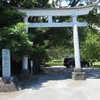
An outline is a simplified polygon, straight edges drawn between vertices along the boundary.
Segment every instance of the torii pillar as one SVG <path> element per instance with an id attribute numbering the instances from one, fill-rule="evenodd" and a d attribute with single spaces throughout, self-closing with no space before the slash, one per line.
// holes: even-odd
<path id="1" fill-rule="evenodd" d="M 22 65 L 21 74 L 19 76 L 19 80 L 23 82 L 29 81 L 30 83 L 32 80 L 32 75 L 31 75 L 29 70 L 28 67 L 28 55 L 23 55 L 22 60 Z M 28 16 L 25 16 L 24 18 L 24 22 L 26 25 L 25 33 L 27 34 L 28 32 L 28 25 L 27 27 L 28 21 Z"/>
<path id="2" fill-rule="evenodd" d="M 23 55 L 22 60 L 22 68 L 21 73 L 24 74 L 29 74 L 28 63 L 28 56 L 26 55 L 27 56 Z M 23 21 L 24 21 L 25 24 L 28 24 L 28 16 L 25 16 Z M 28 32 L 28 26 L 26 25 L 25 33 L 27 34 Z"/>
<path id="3" fill-rule="evenodd" d="M 73 27 L 73 31 L 74 45 L 74 53 L 75 61 L 75 65 L 74 72 L 72 72 L 72 79 L 77 80 L 85 80 L 85 72 L 83 72 L 81 67 L 80 60 L 80 53 L 79 49 L 80 51 L 79 46 L 79 42 L 78 33 L 77 20 L 77 16 L 75 15 L 72 16 Z"/>

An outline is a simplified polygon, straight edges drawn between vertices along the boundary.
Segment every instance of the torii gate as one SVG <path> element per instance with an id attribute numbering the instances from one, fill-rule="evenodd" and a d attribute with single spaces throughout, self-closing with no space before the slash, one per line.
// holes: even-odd
<path id="1" fill-rule="evenodd" d="M 45 27 L 73 27 L 73 31 L 74 43 L 74 49 L 75 61 L 75 65 L 74 72 L 72 72 L 72 79 L 77 80 L 85 80 L 85 74 L 86 73 L 82 72 L 82 70 L 80 62 L 80 51 L 79 46 L 78 31 L 78 27 L 85 27 L 87 26 L 87 22 L 79 22 L 77 21 L 77 17 L 81 15 L 85 15 L 89 13 L 90 10 L 91 12 L 92 8 L 93 10 L 94 4 L 90 5 L 84 6 L 75 7 L 65 8 L 37 8 L 29 9 L 19 8 L 21 7 L 17 8 L 20 12 L 22 12 L 26 13 L 26 17 L 24 18 L 24 22 L 29 24 L 27 25 L 26 30 L 27 34 L 28 32 L 28 28 Z M 44 23 L 28 23 L 28 17 L 31 16 L 47 16 L 48 18 L 48 22 Z M 56 22 L 58 23 L 53 22 L 52 17 L 54 16 L 68 16 L 72 17 L 72 22 Z M 23 63 L 22 70 L 28 70 L 28 58 L 24 56 L 23 59 Z"/>

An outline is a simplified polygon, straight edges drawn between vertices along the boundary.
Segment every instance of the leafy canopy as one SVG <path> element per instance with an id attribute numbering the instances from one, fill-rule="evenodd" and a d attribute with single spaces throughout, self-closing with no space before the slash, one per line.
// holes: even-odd
<path id="1" fill-rule="evenodd" d="M 13 60 L 20 61 L 22 56 L 25 55 L 29 55 L 32 51 L 32 44 L 29 40 L 28 38 L 28 34 L 25 33 L 25 25 L 21 23 L 17 23 L 19 24 L 13 26 L 9 28 L 5 27 L 4 29 L 0 28 L 0 50 L 1 52 L 2 48 L 9 49 L 11 51 L 11 55 Z"/>

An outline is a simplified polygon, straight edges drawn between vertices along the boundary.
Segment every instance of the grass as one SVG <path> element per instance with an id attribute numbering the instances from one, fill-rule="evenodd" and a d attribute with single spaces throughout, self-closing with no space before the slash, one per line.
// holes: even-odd
<path id="1" fill-rule="evenodd" d="M 45 63 L 47 64 L 46 65 L 52 66 L 56 66 L 57 65 L 62 66 L 63 65 L 63 61 L 61 60 L 53 60 Z"/>
<path id="2" fill-rule="evenodd" d="M 63 59 L 61 60 L 52 60 L 48 62 L 46 62 L 46 65 L 53 66 L 58 66 L 56 65 L 61 66 L 63 65 Z M 100 67 L 100 62 L 94 62 L 93 65 L 95 67 Z"/>
<path id="3" fill-rule="evenodd" d="M 94 61 L 93 66 L 98 67 L 100 67 L 100 62 L 95 62 Z"/>

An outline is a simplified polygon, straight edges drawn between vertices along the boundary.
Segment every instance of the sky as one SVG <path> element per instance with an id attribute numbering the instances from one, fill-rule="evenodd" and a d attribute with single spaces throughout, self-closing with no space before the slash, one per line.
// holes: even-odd
<path id="1" fill-rule="evenodd" d="M 68 6 L 67 2 L 65 1 L 67 0 L 59 0 L 62 1 L 61 4 L 61 6 Z M 50 0 L 49 3 L 52 3 L 52 0 Z"/>
<path id="2" fill-rule="evenodd" d="M 61 6 L 68 6 L 69 2 L 66 2 L 66 0 L 58 0 L 61 1 Z M 83 0 L 82 4 L 86 5 L 85 1 Z M 52 0 L 49 0 L 49 3 L 52 3 Z"/>

